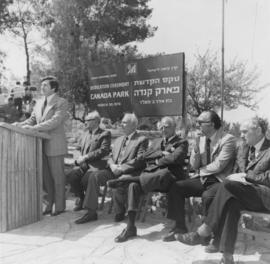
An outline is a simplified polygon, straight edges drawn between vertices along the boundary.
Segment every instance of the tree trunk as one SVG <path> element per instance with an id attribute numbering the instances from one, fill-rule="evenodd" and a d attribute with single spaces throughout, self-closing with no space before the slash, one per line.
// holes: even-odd
<path id="1" fill-rule="evenodd" d="M 26 57 L 26 77 L 27 85 L 30 85 L 31 83 L 31 76 L 30 65 L 30 61 L 29 50 L 27 40 L 27 33 L 24 26 L 24 25 L 23 21 L 21 24 L 23 33 L 23 37 L 25 53 Z"/>

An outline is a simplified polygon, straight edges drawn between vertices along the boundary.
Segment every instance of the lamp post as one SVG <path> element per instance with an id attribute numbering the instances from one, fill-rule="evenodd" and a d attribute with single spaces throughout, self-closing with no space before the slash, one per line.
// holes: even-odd
<path id="1" fill-rule="evenodd" d="M 225 0 L 222 0 L 222 39 L 221 56 L 221 120 L 223 121 L 224 102 L 224 29 L 225 5 Z"/>

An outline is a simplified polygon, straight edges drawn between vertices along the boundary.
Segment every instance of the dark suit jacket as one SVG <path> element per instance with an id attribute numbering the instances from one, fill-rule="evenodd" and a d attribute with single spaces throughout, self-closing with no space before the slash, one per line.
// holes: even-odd
<path id="1" fill-rule="evenodd" d="M 92 170 L 103 169 L 106 167 L 107 161 L 105 158 L 109 153 L 110 151 L 111 139 L 111 135 L 110 131 L 107 131 L 100 128 L 93 132 L 92 136 L 90 136 L 89 131 L 87 131 L 82 135 L 80 150 L 81 148 L 81 155 L 85 157 L 85 163 L 81 164 L 81 168 L 85 171 L 90 168 Z"/>
<path id="2" fill-rule="evenodd" d="M 136 162 L 136 158 L 141 155 L 147 150 L 148 144 L 148 139 L 144 136 L 140 136 L 136 131 L 132 136 L 127 145 L 124 152 L 121 163 L 121 168 L 122 174 L 139 173 L 143 168 L 143 164 Z M 120 136 L 120 137 L 116 139 L 113 145 L 112 151 L 112 155 L 111 160 L 112 158 L 113 163 L 117 163 L 118 158 L 120 154 L 122 145 L 123 145 L 123 140 L 124 140 L 126 136 Z"/>
<path id="3" fill-rule="evenodd" d="M 149 150 L 145 154 L 140 157 L 146 164 L 145 172 L 153 172 L 159 169 L 167 168 L 178 180 L 186 178 L 186 171 L 182 168 L 184 168 L 187 157 L 188 149 L 188 142 L 177 135 L 173 136 L 166 144 L 164 139 L 160 138 L 154 140 Z M 164 150 L 171 154 L 165 155 L 161 154 Z"/>
<path id="4" fill-rule="evenodd" d="M 266 139 L 265 140 L 258 155 L 255 160 L 249 163 L 246 168 L 246 180 L 254 184 L 254 186 L 262 200 L 265 206 L 269 211 L 270 209 L 270 140 Z"/>

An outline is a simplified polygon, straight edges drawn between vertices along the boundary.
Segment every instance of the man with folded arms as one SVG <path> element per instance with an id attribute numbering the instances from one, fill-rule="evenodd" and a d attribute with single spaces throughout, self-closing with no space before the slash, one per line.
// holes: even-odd
<path id="1" fill-rule="evenodd" d="M 198 228 L 197 232 L 176 235 L 176 238 L 180 241 L 187 244 L 193 245 L 201 243 L 202 239 L 211 235 L 213 231 L 217 248 L 223 255 L 220 263 L 227 264 L 234 264 L 233 256 L 237 235 L 238 223 L 240 216 L 240 210 L 247 210 L 261 212 L 270 212 L 270 140 L 265 137 L 267 129 L 267 121 L 261 118 L 255 117 L 241 125 L 241 131 L 245 138 L 248 145 L 250 146 L 249 151 L 249 155 L 242 155 L 243 159 L 248 159 L 248 163 L 245 172 L 230 175 L 219 187 L 203 224 Z"/>
<path id="2" fill-rule="evenodd" d="M 232 171 L 234 165 L 236 146 L 236 142 L 235 137 L 224 132 L 222 126 L 219 116 L 213 111 L 203 111 L 197 119 L 197 124 L 200 128 L 199 134 L 197 135 L 190 159 L 190 163 L 193 168 L 198 171 L 193 178 L 175 182 L 171 187 L 168 194 L 168 213 L 167 217 L 170 219 L 175 220 L 175 227 L 162 239 L 165 241 L 174 241 L 176 233 L 186 233 L 187 231 L 185 220 L 185 199 L 189 197 L 202 197 L 204 215 L 206 215 L 209 206 L 214 196 L 218 186 Z"/>
<path id="3" fill-rule="evenodd" d="M 93 172 L 98 170 L 105 169 L 107 162 L 105 158 L 109 154 L 110 150 L 111 140 L 111 134 L 110 132 L 100 128 L 100 122 L 101 118 L 99 113 L 96 111 L 92 111 L 85 116 L 85 120 L 87 131 L 83 133 L 80 146 L 81 154 L 75 161 L 76 166 L 67 176 L 67 181 L 71 186 L 71 191 L 80 199 L 77 205 L 74 209 L 74 211 L 78 211 L 82 209 L 84 198 L 84 189 L 87 185 L 89 173 Z"/>
<path id="4" fill-rule="evenodd" d="M 106 169 L 97 171 L 92 173 L 87 172 L 88 176 L 87 188 L 86 188 L 84 201 L 83 206 L 87 211 L 87 213 L 79 219 L 74 222 L 77 224 L 82 224 L 88 222 L 97 220 L 98 197 L 99 191 L 99 186 L 104 186 L 108 180 L 115 179 L 125 174 L 132 175 L 138 175 L 141 171 L 143 169 L 142 165 L 134 161 L 138 156 L 143 154 L 146 150 L 148 146 L 148 142 L 147 138 L 138 134 L 136 130 L 137 129 L 138 121 L 137 117 L 132 113 L 126 113 L 123 118 L 121 124 L 124 135 L 116 139 L 113 146 L 112 151 L 112 157 L 108 160 Z M 115 221 L 120 221 L 124 219 L 124 211 L 115 216 Z"/>
<path id="5" fill-rule="evenodd" d="M 176 125 L 175 120 L 171 117 L 164 117 L 161 121 L 160 126 L 163 136 L 164 137 L 154 140 L 148 151 L 137 159 L 138 162 L 146 163 L 146 167 L 140 176 L 134 177 L 123 176 L 116 180 L 109 181 L 107 186 L 118 188 L 125 185 L 128 186 L 128 197 L 127 201 L 128 207 L 128 222 L 127 226 L 120 235 L 115 238 L 115 242 L 124 242 L 137 235 L 137 230 L 135 225 L 136 213 L 137 212 L 141 195 L 145 194 L 152 191 L 156 191 L 167 192 L 174 181 L 178 180 L 182 180 L 186 178 L 186 171 L 183 169 L 186 163 L 188 148 L 188 142 L 175 134 Z"/>

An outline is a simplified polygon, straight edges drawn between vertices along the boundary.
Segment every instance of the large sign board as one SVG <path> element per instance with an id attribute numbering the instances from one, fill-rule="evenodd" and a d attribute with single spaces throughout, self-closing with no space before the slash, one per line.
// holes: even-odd
<path id="1" fill-rule="evenodd" d="M 154 116 L 177 115 L 183 115 L 185 102 L 184 73 L 184 53 L 176 53 L 178 54 L 156 56 L 132 61 L 94 67 L 89 69 L 90 83 L 90 103 L 92 109 L 96 109 L 104 116 L 114 119 L 120 118 L 124 112 L 135 112 L 137 116 Z"/>

